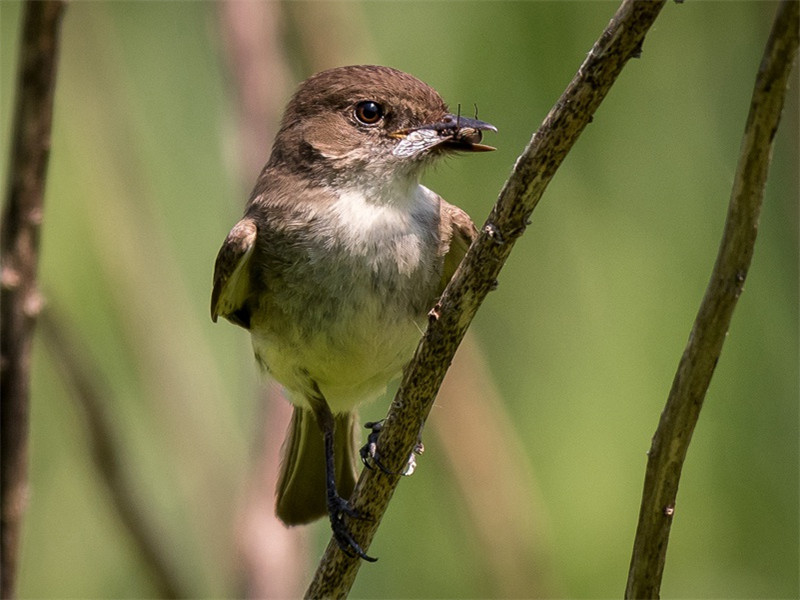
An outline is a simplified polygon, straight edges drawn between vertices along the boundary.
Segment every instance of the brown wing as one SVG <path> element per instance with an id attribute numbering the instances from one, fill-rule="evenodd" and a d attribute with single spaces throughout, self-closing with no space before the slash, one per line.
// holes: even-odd
<path id="1" fill-rule="evenodd" d="M 245 309 L 246 302 L 250 295 L 249 263 L 256 241 L 257 229 L 255 221 L 250 218 L 244 218 L 235 225 L 226 238 L 217 256 L 214 272 L 213 288 L 211 298 L 211 318 L 215 323 L 219 315 L 245 328 L 249 328 L 249 315 Z"/>
<path id="2" fill-rule="evenodd" d="M 471 244 L 478 235 L 477 230 L 469 216 L 464 211 L 457 207 L 441 200 L 440 210 L 441 226 L 440 254 L 444 256 L 444 264 L 442 282 L 442 291 L 452 277 Z"/>

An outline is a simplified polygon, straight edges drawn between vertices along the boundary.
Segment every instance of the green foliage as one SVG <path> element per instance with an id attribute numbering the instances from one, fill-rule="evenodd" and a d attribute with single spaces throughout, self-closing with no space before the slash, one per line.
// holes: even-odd
<path id="1" fill-rule="evenodd" d="M 620 597 L 624 588 L 644 475 L 645 455 L 716 254 L 753 84 L 776 5 L 762 2 L 668 4 L 645 42 L 642 58 L 631 62 L 557 175 L 472 328 L 514 428 L 496 444 L 519 441 L 533 472 L 518 479 L 540 502 L 542 528 L 531 543 L 546 561 L 543 596 Z M 113 393 L 115 419 L 142 505 L 151 513 L 190 593 L 200 597 L 238 594 L 233 527 L 259 427 L 256 369 L 243 331 L 208 319 L 211 271 L 218 246 L 243 207 L 247 191 L 235 182 L 234 93 L 223 52 L 217 5 L 210 3 L 72 3 L 65 16 L 39 281 L 47 299 L 76 322 Z M 795 78 L 778 135 L 753 263 L 685 465 L 662 591 L 670 597 L 795 597 L 798 593 L 798 179 L 798 90 Z M 409 71 L 436 87 L 447 101 L 498 126 L 493 154 L 459 157 L 428 175 L 426 183 L 482 223 L 512 165 L 616 9 L 616 3 L 509 2 L 354 2 L 336 6 L 362 20 L 367 30 L 352 61 L 388 64 Z M 145 569 L 90 461 L 82 417 L 41 342 L 35 357 L 32 406 L 31 501 L 25 523 L 20 588 L 21 597 L 140 597 L 154 594 Z M 428 449 L 415 476 L 402 482 L 370 552 L 382 560 L 362 567 L 353 594 L 358 597 L 488 597 L 500 595 L 471 514 L 436 435 L 427 434 Z M 6 181 L 20 4 L 0 4 L 0 176 Z M 456 397 L 432 414 L 431 425 L 460 410 Z M 518 528 L 510 521 L 497 537 L 512 538 Z M 318 523 L 319 547 L 328 540 L 327 526 Z M 386 412 L 383 403 L 368 408 L 370 418 Z"/>

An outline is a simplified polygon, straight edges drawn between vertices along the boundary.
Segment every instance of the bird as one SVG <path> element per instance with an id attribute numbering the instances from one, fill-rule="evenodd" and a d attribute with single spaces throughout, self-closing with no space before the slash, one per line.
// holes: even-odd
<path id="1" fill-rule="evenodd" d="M 280 383 L 293 406 L 276 491 L 276 515 L 287 525 L 300 525 L 328 515 L 335 540 L 344 551 L 372 561 L 351 534 L 346 519 L 362 517 L 347 502 L 356 482 L 358 458 L 358 406 L 379 397 L 409 362 L 424 331 L 426 319 L 478 232 L 469 216 L 419 182 L 425 169 L 448 154 L 495 150 L 481 143 L 483 131 L 497 131 L 493 124 L 452 113 L 436 90 L 410 74 L 382 65 L 352 65 L 321 71 L 300 84 L 286 108 L 268 160 L 258 177 L 242 217 L 226 236 L 215 261 L 211 299 L 211 320 L 222 317 L 250 332 L 254 356 L 260 369 Z"/>

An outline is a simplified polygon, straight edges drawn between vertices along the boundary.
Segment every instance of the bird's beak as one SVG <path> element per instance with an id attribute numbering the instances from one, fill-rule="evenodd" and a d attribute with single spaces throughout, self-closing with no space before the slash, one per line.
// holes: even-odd
<path id="1" fill-rule="evenodd" d="M 439 134 L 442 139 L 441 144 L 449 149 L 472 152 L 491 151 L 496 148 L 481 143 L 483 131 L 497 132 L 497 128 L 489 123 L 476 119 L 464 117 L 459 115 L 447 114 L 442 120 L 432 126 Z"/>
<path id="2" fill-rule="evenodd" d="M 393 151 L 396 156 L 412 156 L 434 147 L 457 151 L 476 152 L 496 150 L 491 146 L 481 144 L 483 130 L 497 132 L 496 127 L 480 120 L 447 113 L 440 121 L 414 128 L 396 131 L 390 135 L 402 140 Z"/>

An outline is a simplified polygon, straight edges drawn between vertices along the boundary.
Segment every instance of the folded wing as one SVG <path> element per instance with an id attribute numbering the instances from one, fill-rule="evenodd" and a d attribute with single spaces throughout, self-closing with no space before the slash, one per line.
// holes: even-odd
<path id="1" fill-rule="evenodd" d="M 444 256 L 444 263 L 441 290 L 442 291 L 452 277 L 471 244 L 477 236 L 478 232 L 469 216 L 461 209 L 442 200 L 440 207 L 441 229 L 440 254 Z"/>
<path id="2" fill-rule="evenodd" d="M 257 233 L 255 221 L 251 218 L 243 218 L 230 231 L 219 252 L 215 263 L 213 287 L 211 299 L 211 317 L 214 322 L 221 316 L 236 324 L 248 329 L 250 325 L 250 308 L 247 303 L 251 295 L 250 274 L 249 264 L 254 250 Z"/>

